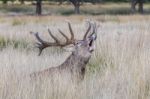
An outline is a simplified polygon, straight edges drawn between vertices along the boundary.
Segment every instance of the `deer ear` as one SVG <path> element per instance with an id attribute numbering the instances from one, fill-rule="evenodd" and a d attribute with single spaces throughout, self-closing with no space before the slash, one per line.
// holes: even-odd
<path id="1" fill-rule="evenodd" d="M 69 52 L 71 52 L 75 51 L 75 46 L 73 45 L 69 45 L 63 48 L 63 49 Z"/>

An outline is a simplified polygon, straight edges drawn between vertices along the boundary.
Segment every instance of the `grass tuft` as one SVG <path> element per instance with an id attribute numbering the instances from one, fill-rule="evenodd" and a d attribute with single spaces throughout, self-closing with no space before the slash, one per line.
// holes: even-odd
<path id="1" fill-rule="evenodd" d="M 24 21 L 16 19 L 15 18 L 12 22 L 12 26 L 24 25 L 26 23 Z"/>
<path id="2" fill-rule="evenodd" d="M 11 39 L 0 36 L 0 48 L 2 49 L 8 47 L 8 46 L 12 46 L 14 48 L 27 48 L 28 44 L 25 40 L 21 40 Z"/>

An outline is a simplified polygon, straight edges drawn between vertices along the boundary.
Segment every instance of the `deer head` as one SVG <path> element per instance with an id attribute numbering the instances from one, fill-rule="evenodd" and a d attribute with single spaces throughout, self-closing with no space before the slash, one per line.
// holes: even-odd
<path id="1" fill-rule="evenodd" d="M 64 43 L 59 40 L 57 40 L 59 39 L 55 37 L 50 30 L 51 29 L 48 29 L 49 35 L 53 38 L 55 42 L 49 42 L 42 39 L 41 38 L 38 33 L 34 33 L 32 32 L 36 38 L 38 42 L 36 43 L 39 50 L 39 54 L 40 56 L 43 50 L 44 49 L 48 47 L 52 47 L 53 46 L 57 47 L 57 46 L 61 47 L 65 47 L 69 45 L 73 45 L 72 50 L 73 48 L 72 53 L 72 54 L 77 55 L 81 57 L 89 58 L 94 49 L 94 45 L 93 44 L 96 39 L 97 36 L 96 31 L 96 24 L 91 24 L 89 21 L 89 26 L 82 40 L 77 40 L 74 38 L 74 34 L 70 23 L 68 23 L 69 31 L 70 29 L 71 38 L 68 38 L 65 33 L 64 33 L 60 30 L 58 30 L 61 35 L 66 39 L 66 43 L 65 41 Z M 92 33 L 88 33 L 92 30 L 90 29 L 93 28 Z"/>

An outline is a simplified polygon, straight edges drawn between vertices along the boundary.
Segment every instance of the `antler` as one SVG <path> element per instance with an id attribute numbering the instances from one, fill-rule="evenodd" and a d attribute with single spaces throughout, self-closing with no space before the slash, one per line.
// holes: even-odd
<path id="1" fill-rule="evenodd" d="M 50 30 L 51 29 L 48 29 L 49 35 L 53 38 L 55 42 L 49 42 L 45 41 L 42 39 L 41 38 L 38 33 L 39 32 L 35 33 L 31 32 L 33 35 L 34 33 L 34 35 L 38 41 L 36 44 L 38 45 L 35 47 L 39 48 L 39 54 L 40 56 L 43 50 L 44 49 L 51 46 L 58 46 L 62 47 L 72 44 L 76 43 L 75 42 L 74 34 L 70 23 L 68 21 L 69 31 L 70 29 L 71 38 L 69 39 L 62 31 L 58 29 L 59 33 L 67 40 L 65 41 L 67 42 L 63 43 L 56 38 L 52 33 Z"/>
<path id="2" fill-rule="evenodd" d="M 84 41 L 87 37 L 91 29 L 91 26 L 93 30 L 92 33 L 91 32 L 89 36 L 94 35 L 92 34 L 96 34 L 96 28 L 97 30 L 96 23 L 93 23 L 93 24 L 89 22 L 88 21 L 89 26 L 83 38 Z"/>
<path id="3" fill-rule="evenodd" d="M 86 39 L 91 28 L 91 24 L 92 23 L 88 22 L 89 26 L 83 38 L 84 41 Z"/>

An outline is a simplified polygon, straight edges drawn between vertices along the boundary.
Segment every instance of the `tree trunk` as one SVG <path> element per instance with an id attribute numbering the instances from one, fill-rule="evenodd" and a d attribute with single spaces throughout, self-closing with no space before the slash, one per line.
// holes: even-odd
<path id="1" fill-rule="evenodd" d="M 36 7 L 36 13 L 37 15 L 41 15 L 42 13 L 42 0 L 37 0 Z"/>
<path id="2" fill-rule="evenodd" d="M 69 0 L 74 6 L 75 15 L 76 14 L 80 14 L 80 0 Z"/>
<path id="3" fill-rule="evenodd" d="M 75 14 L 80 14 L 80 7 L 81 6 L 77 5 L 75 7 Z"/>
<path id="4" fill-rule="evenodd" d="M 139 0 L 139 6 L 138 11 L 139 13 L 143 13 L 143 0 Z"/>
<path id="5" fill-rule="evenodd" d="M 136 11 L 136 6 L 138 3 L 138 11 L 139 13 L 143 13 L 143 6 L 144 0 L 131 0 L 131 11 L 134 12 Z"/>
<path id="6" fill-rule="evenodd" d="M 131 10 L 133 13 L 137 10 L 136 9 L 137 0 L 131 0 Z"/>
<path id="7" fill-rule="evenodd" d="M 96 0 L 92 0 L 92 4 L 95 5 L 96 4 Z"/>
<path id="8" fill-rule="evenodd" d="M 58 0 L 60 6 L 63 2 L 63 0 Z"/>
<path id="9" fill-rule="evenodd" d="M 24 0 L 20 0 L 21 4 L 24 4 Z"/>
<path id="10" fill-rule="evenodd" d="M 81 0 L 81 5 L 85 4 L 84 3 L 84 0 Z"/>

